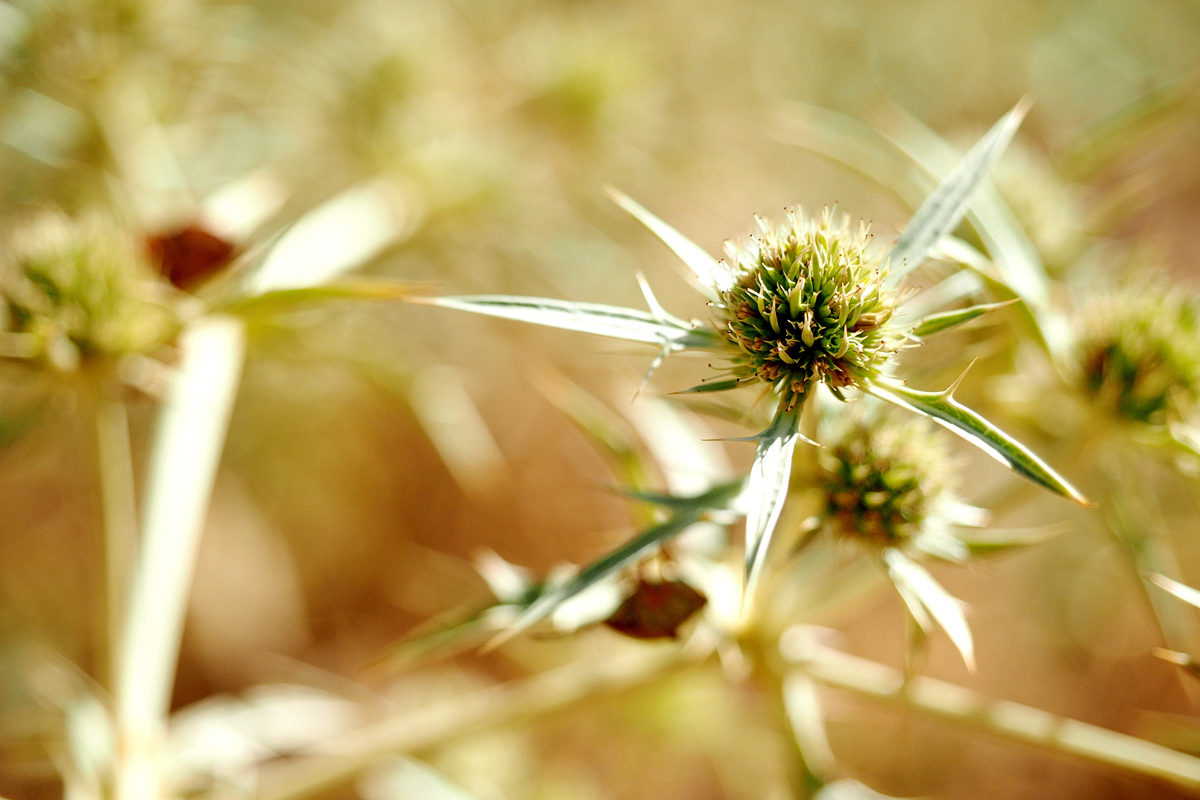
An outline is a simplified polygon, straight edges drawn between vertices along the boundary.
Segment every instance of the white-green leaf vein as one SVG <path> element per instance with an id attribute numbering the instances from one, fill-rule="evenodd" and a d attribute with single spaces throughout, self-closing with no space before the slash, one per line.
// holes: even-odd
<path id="1" fill-rule="evenodd" d="M 751 598 L 764 566 L 771 539 L 786 498 L 794 447 L 800 436 L 798 431 L 800 410 L 786 410 L 781 407 L 766 430 L 757 436 L 758 446 L 742 500 L 746 513 L 745 545 L 746 587 L 747 598 Z"/>
<path id="2" fill-rule="evenodd" d="M 890 254 L 891 273 L 890 280 L 893 284 L 924 262 L 931 250 L 943 236 L 953 232 L 965 214 L 971 197 L 1013 137 L 1027 110 L 1027 104 L 1021 103 L 997 122 L 976 144 L 916 211 L 897 240 Z"/>
<path id="3" fill-rule="evenodd" d="M 1085 505 L 1090 504 L 1079 492 L 1034 454 L 972 410 L 958 403 L 949 392 L 927 392 L 915 390 L 891 381 L 881 381 L 866 388 L 869 393 L 883 400 L 927 416 L 978 447 L 1018 474 L 1051 491 Z"/>
<path id="4" fill-rule="evenodd" d="M 622 307 L 543 298 L 496 295 L 477 295 L 428 298 L 423 301 L 439 306 L 491 316 L 631 341 L 657 345 L 677 350 L 689 348 L 712 348 L 720 342 L 715 332 L 672 317 L 663 317 L 644 311 Z"/>

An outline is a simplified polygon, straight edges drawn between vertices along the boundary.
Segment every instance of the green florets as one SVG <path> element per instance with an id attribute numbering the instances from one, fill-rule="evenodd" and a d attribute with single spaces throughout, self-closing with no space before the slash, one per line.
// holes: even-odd
<path id="1" fill-rule="evenodd" d="M 827 211 L 819 222 L 789 212 L 788 223 L 774 228 L 759 220 L 764 234 L 731 251 L 736 285 L 722 293 L 717 308 L 716 328 L 738 350 L 729 369 L 739 381 L 761 380 L 771 385 L 789 410 L 801 402 L 816 383 L 824 383 L 841 399 L 841 389 L 859 387 L 878 376 L 881 367 L 895 351 L 901 339 L 888 326 L 895 300 L 883 287 L 884 270 L 867 249 L 870 237 L 864 225 L 853 234 L 845 216 L 834 218 Z"/>
<path id="2" fill-rule="evenodd" d="M 80 225 L 52 215 L 14 236 L 0 264 L 0 330 L 19 335 L 29 344 L 28 356 L 41 357 L 60 369 L 73 369 L 83 358 L 144 352 L 167 341 L 177 332 L 179 322 L 170 304 L 170 286 L 156 276 L 132 243 L 95 221 Z"/>
<path id="3" fill-rule="evenodd" d="M 826 495 L 826 520 L 837 534 L 882 546 L 905 542 L 915 536 L 948 495 L 950 456 L 936 430 L 923 419 L 887 413 L 868 416 L 855 413 L 842 420 L 819 456 L 819 482 Z"/>
<path id="4" fill-rule="evenodd" d="M 1087 392 L 1118 416 L 1141 423 L 1163 424 L 1190 416 L 1200 395 L 1200 310 L 1194 300 L 1178 293 L 1146 292 L 1139 295 L 1107 298 L 1094 303 L 1084 315 L 1077 356 L 1081 384 Z"/>

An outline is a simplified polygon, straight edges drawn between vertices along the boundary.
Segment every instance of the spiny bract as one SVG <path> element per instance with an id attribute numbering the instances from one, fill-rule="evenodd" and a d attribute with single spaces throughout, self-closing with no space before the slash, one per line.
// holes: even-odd
<path id="1" fill-rule="evenodd" d="M 736 349 L 729 371 L 740 381 L 760 380 L 772 386 L 788 410 L 801 403 L 815 384 L 824 383 L 841 399 L 841 389 L 859 387 L 877 377 L 884 362 L 895 352 L 902 338 L 889 327 L 896 298 L 884 289 L 885 269 L 868 250 L 870 236 L 864 224 L 854 233 L 846 216 L 825 212 L 819 221 L 807 218 L 801 213 L 789 212 L 786 224 L 775 227 L 759 219 L 763 235 L 730 249 L 735 285 L 722 293 L 716 306 L 716 328 Z"/>
<path id="2" fill-rule="evenodd" d="M 819 454 L 820 484 L 826 495 L 826 519 L 837 534 L 879 545 L 898 544 L 909 540 L 921 532 L 924 523 L 937 512 L 942 501 L 948 497 L 951 456 L 933 427 L 920 418 L 889 413 L 865 414 L 852 412 L 839 421 L 827 445 Z"/>
<path id="3" fill-rule="evenodd" d="M 1141 423 L 1163 424 L 1190 417 L 1200 396 L 1200 309 L 1194 299 L 1181 293 L 1150 290 L 1097 300 L 1084 313 L 1076 355 L 1080 380 L 1084 389 L 1118 416 Z"/>

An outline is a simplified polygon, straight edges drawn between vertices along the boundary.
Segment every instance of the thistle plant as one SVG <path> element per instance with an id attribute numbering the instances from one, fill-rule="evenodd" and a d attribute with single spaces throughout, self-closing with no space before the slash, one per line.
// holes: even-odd
<path id="1" fill-rule="evenodd" d="M 864 227 L 853 230 L 846 218 L 826 213 L 818 222 L 793 212 L 782 226 L 760 223 L 762 236 L 730 251 L 730 261 L 719 262 L 633 200 L 612 190 L 613 199 L 650 229 L 685 262 L 714 312 L 710 322 L 684 321 L 665 312 L 643 281 L 649 311 L 538 298 L 502 296 L 437 297 L 429 301 L 439 306 L 651 344 L 662 348 L 650 371 L 672 352 L 694 349 L 709 350 L 727 359 L 726 377 L 701 383 L 692 392 L 725 391 L 756 384 L 775 409 L 769 427 L 747 440 L 757 443 L 754 463 L 736 506 L 746 514 L 745 550 L 746 596 L 751 598 L 763 570 L 787 492 L 794 446 L 802 438 L 799 420 L 816 386 L 823 386 L 842 400 L 851 389 L 926 416 L 967 439 L 1025 478 L 1053 492 L 1084 504 L 1084 498 L 1031 452 L 952 397 L 958 382 L 943 391 L 915 391 L 893 376 L 901 344 L 914 343 L 996 308 L 995 303 L 930 314 L 918 320 L 904 319 L 902 282 L 961 221 L 974 191 L 1013 136 L 1026 110 L 1023 103 L 1000 120 L 975 146 L 920 207 L 889 251 L 875 251 Z M 677 505 L 673 519 L 656 526 L 581 572 L 575 584 L 531 606 L 513 630 L 529 624 L 592 581 L 638 560 L 700 519 L 707 506 L 694 497 L 694 504 Z"/>
<path id="2" fill-rule="evenodd" d="M 250 266 L 218 291 L 192 296 L 171 280 L 197 291 L 229 262 L 233 247 L 215 248 L 213 238 L 195 230 L 149 243 L 96 216 L 75 220 L 55 214 L 15 232 L 0 255 L 0 357 L 19 359 L 43 371 L 82 371 L 90 380 L 81 383 L 94 414 L 103 529 L 103 621 L 98 676 L 108 695 L 99 725 L 114 744 L 93 795 L 139 799 L 166 796 L 162 763 L 173 680 L 198 544 L 240 376 L 245 348 L 245 318 L 328 298 L 394 298 L 410 289 L 387 281 L 340 283 L 332 280 L 348 263 L 281 285 L 279 276 L 262 275 L 266 260 Z M 136 492 L 124 384 L 148 391 L 163 403 L 144 491 Z M 171 356 L 171 368 L 155 361 L 164 351 Z M 245 286 L 248 271 L 258 283 Z"/>
<path id="3" fill-rule="evenodd" d="M 823 751 L 801 732 L 822 727 L 817 684 L 1200 794 L 1200 761 L 1154 743 L 864 663 L 831 651 L 788 648 L 800 623 L 888 579 L 912 622 L 944 629 L 970 665 L 974 646 L 960 604 L 925 569 L 929 560 L 958 561 L 1030 538 L 982 528 L 988 514 L 960 500 L 955 443 L 935 422 L 980 447 L 1034 484 L 1080 501 L 1080 494 L 1031 453 L 953 397 L 921 382 L 906 354 L 1017 295 L 1025 302 L 1004 312 L 1037 330 L 1057 293 L 1038 261 L 1067 269 L 1081 247 L 1061 191 L 1026 176 L 994 176 L 1037 249 L 1023 262 L 1020 237 L 997 237 L 990 189 L 972 194 L 1003 150 L 1022 115 L 1014 111 L 954 169 L 908 159 L 893 175 L 901 200 L 920 207 L 893 248 L 870 236 L 855 216 L 792 211 L 760 224 L 759 234 L 731 247 L 723 263 L 625 196 L 613 195 L 687 263 L 709 305 L 699 321 L 673 317 L 646 291 L 648 310 L 516 297 L 434 299 L 441 305 L 650 344 L 662 358 L 680 351 L 702 352 L 714 371 L 690 392 L 727 392 L 764 417 L 749 478 L 706 472 L 698 484 L 673 484 L 664 450 L 692 464 L 701 450 L 675 439 L 656 451 L 648 433 L 623 456 L 656 461 L 615 475 L 629 489 L 634 531 L 610 552 L 536 580 L 516 567 L 487 574 L 498 601 L 478 617 L 485 635 L 517 633 L 544 617 L 559 634 L 592 625 L 581 640 L 529 648 L 495 670 L 474 661 L 361 692 L 342 680 L 268 661 L 271 673 L 334 687 L 338 713 L 271 704 L 270 686 L 243 698 L 208 698 L 225 722 L 196 736 L 195 719 L 173 714 L 215 646 L 198 639 L 172 692 L 187 609 L 205 605 L 205 587 L 188 601 L 202 528 L 218 468 L 233 468 L 210 530 L 286 535 L 301 560 L 314 540 L 292 521 L 308 516 L 337 523 L 338 549 L 370 543 L 326 471 L 369 503 L 385 473 L 368 461 L 319 472 L 313 483 L 260 479 L 274 437 L 254 435 L 221 457 L 235 399 L 234 435 L 272 433 L 287 420 L 251 396 L 279 372 L 259 339 L 251 381 L 239 392 L 245 345 L 264 333 L 281 342 L 314 320 L 313 306 L 351 298 L 397 299 L 410 289 L 383 281 L 337 279 L 370 260 L 372 272 L 470 270 L 470 282 L 486 284 L 488 268 L 526 263 L 582 221 L 553 212 L 605 167 L 636 168 L 663 155 L 702 165 L 712 121 L 746 118 L 724 98 L 748 95 L 726 75 L 698 71 L 696 65 L 725 65 L 745 10 L 687 37 L 680 6 L 631 5 L 630 18 L 564 4 L 301 4 L 297 16 L 271 4 L 18 3 L 0 8 L 0 47 L 7 55 L 0 130 L 11 206 L 111 204 L 121 220 L 217 220 L 206 213 L 234 183 L 277 187 L 214 227 L 229 243 L 191 224 L 148 240 L 117 227 L 62 220 L 12 236 L 0 247 L 0 357 L 18 356 L 33 368 L 7 371 L 21 383 L 37 369 L 75 371 L 113 381 L 95 396 L 104 584 L 96 605 L 110 605 L 86 644 L 94 701 L 64 703 L 65 746 L 46 747 L 63 776 L 62 795 L 142 800 L 182 796 L 298 800 L 330 793 L 462 798 L 477 789 L 406 782 L 406 752 L 452 772 L 455 763 L 482 766 L 478 796 L 602 796 L 595 765 L 641 763 L 608 757 L 599 747 L 644 748 L 644 730 L 625 738 L 609 712 L 603 740 L 560 733 L 537 743 L 596 744 L 582 770 L 525 755 L 522 727 L 538 715 L 670 674 L 689 681 L 742 652 L 755 680 L 679 693 L 679 680 L 626 700 L 642 720 L 670 716 L 673 730 L 718 729 L 711 769 L 623 770 L 644 792 L 680 796 L 657 778 L 679 772 L 702 795 L 707 772 L 729 796 L 785 794 L 779 784 L 790 755 L 747 701 L 782 699 L 804 759 L 812 767 Z M 1171 295 L 1105 302 L 1089 313 L 1076 357 L 1078 387 L 1096 407 L 1140 430 L 1174 434 L 1194 420 L 1199 354 L 1193 304 Z M 410 559 L 416 541 L 448 541 L 393 516 L 408 507 L 409 495 L 388 491 L 378 511 L 389 547 L 404 545 L 404 573 L 393 573 L 390 558 L 366 564 L 389 606 L 336 658 L 318 606 L 332 603 L 300 562 L 296 584 L 323 599 L 313 606 L 315 639 L 306 656 L 327 668 L 350 670 L 349 657 L 377 635 L 376 626 L 426 613 L 462 584 L 442 580 L 445 559 Z M 863 62 L 851 46 L 812 23 L 813 9 L 771 9 L 785 47 L 750 45 L 770 92 L 808 79 L 780 59 L 803 51 L 806 67 L 831 43 L 841 58 Z M 46 515 L 56 491 L 10 498 L 10 539 L 52 541 L 41 534 L 53 523 L 78 541 L 76 513 Z M 1120 465 L 1136 523 L 1153 526 L 1158 500 L 1176 500 L 1139 461 Z M 149 368 L 160 422 L 152 435 L 139 397 L 132 441 L 119 384 L 131 363 Z M 930 255 L 976 259 L 919 294 L 905 283 Z M 433 517 L 439 469 L 421 477 L 411 498 L 423 525 L 466 527 Z M 234 550 L 240 574 L 258 595 L 270 595 L 275 566 Z M 1200 606 L 1171 562 L 1138 564 L 1169 592 Z M 424 448 L 388 434 L 368 443 L 416 471 Z M 506 762 L 476 757 L 481 728 L 503 724 Z M 410 348 L 378 335 L 360 359 L 408 361 Z M 835 131 L 856 170 L 871 171 L 882 161 Z M 556 38 L 544 70 L 537 57 L 556 18 L 576 20 Z M 831 784 L 819 799 L 877 796 L 856 784 Z M 252 610 L 228 599 L 241 632 L 265 624 Z M 836 772 L 805 774 L 794 796 L 809 796 Z M 745 565 L 728 532 L 746 516 Z M 607 632 L 682 643 L 640 648 Z M 952 236 L 966 209 L 973 247 Z M 323 369 L 287 390 L 303 397 L 309 381 L 326 379 Z M 331 198 L 298 221 L 291 216 L 316 198 Z M 628 34 L 671 31 L 672 44 Z M 369 374 L 373 405 L 386 384 Z M 1070 122 L 1095 99 L 1075 98 Z M 506 516 L 479 535 L 501 537 Z M 420 337 L 452 348 L 462 337 Z M 437 749 L 451 741 L 456 752 L 439 763 Z M 1039 29 L 1039 54 L 1055 40 Z"/>
<path id="4" fill-rule="evenodd" d="M 1200 459 L 1197 406 L 1200 396 L 1200 311 L 1195 294 L 1178 287 L 1169 288 L 1153 276 L 1134 283 L 1131 277 L 1091 298 L 1069 317 L 1072 335 L 1062 355 L 1060 372 L 1073 393 L 1059 396 L 1068 402 L 1083 400 L 1076 427 L 1068 428 L 1089 467 L 1085 480 L 1101 488 L 1100 512 L 1088 521 L 1118 545 L 1130 568 L 1143 577 L 1142 586 L 1167 649 L 1155 652 L 1192 670 L 1197 631 L 1190 610 L 1180 610 L 1177 600 L 1196 606 L 1200 594 L 1178 579 L 1184 576 L 1171 527 L 1189 525 L 1196 512 L 1191 505 L 1178 500 L 1191 495 Z"/>

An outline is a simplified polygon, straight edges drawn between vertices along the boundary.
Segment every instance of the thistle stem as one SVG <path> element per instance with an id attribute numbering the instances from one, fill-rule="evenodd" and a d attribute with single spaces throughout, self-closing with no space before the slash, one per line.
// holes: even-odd
<path id="1" fill-rule="evenodd" d="M 121 652 L 128 591 L 137 545 L 137 519 L 134 476 L 130 449 L 128 420 L 124 403 L 106 394 L 102 386 L 95 407 L 99 474 L 104 531 L 105 582 L 105 636 L 107 648 L 107 674 L 110 682 L 121 673 Z"/>
<path id="2" fill-rule="evenodd" d="M 117 720 L 121 742 L 115 789 L 118 800 L 158 800 L 163 796 L 161 754 L 196 555 L 241 371 L 245 337 L 240 323 L 232 318 L 209 316 L 192 323 L 180 339 L 181 364 L 160 416 L 147 484 L 141 550 L 131 578 L 127 620 L 115 690 Z"/>
<path id="3" fill-rule="evenodd" d="M 1200 797 L 1200 759 L 1147 741 L 1009 701 L 990 698 L 963 687 L 925 677 L 916 677 L 906 682 L 903 676 L 891 668 L 808 642 L 804 646 L 785 653 L 800 672 L 825 685 L 1003 739 L 1036 747 L 1044 751 L 1137 775 L 1154 778 Z"/>
<path id="4" fill-rule="evenodd" d="M 829 766 L 824 757 L 828 752 L 827 743 L 822 740 L 820 747 L 811 747 L 794 727 L 788 707 L 787 690 L 784 684 L 787 664 L 780 663 L 777 647 L 756 653 L 754 659 L 758 665 L 756 673 L 763 690 L 764 700 L 770 704 L 774 719 L 774 725 L 783 739 L 785 764 L 791 796 L 796 800 L 809 800 L 817 795 L 824 784 L 825 768 Z M 806 753 L 806 748 L 817 751 Z"/>
<path id="5" fill-rule="evenodd" d="M 519 681 L 494 686 L 439 701 L 424 708 L 406 712 L 352 732 L 321 747 L 321 753 L 262 772 L 258 800 L 301 800 L 328 792 L 352 780 L 383 756 L 427 749 L 457 737 L 467 731 L 558 710 L 595 695 L 623 691 L 642 685 L 680 668 L 700 661 L 685 655 L 676 647 L 661 649 L 639 649 L 608 660 L 579 662 Z"/>

